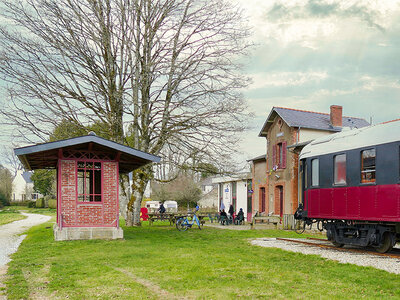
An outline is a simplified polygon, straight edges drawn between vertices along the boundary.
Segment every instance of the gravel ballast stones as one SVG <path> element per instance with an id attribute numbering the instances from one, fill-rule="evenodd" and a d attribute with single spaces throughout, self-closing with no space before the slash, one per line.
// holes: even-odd
<path id="1" fill-rule="evenodd" d="M 348 263 L 363 266 L 370 266 L 375 268 L 384 270 L 391 273 L 400 274 L 400 259 L 392 258 L 385 256 L 379 256 L 372 253 L 363 253 L 347 251 L 340 251 L 340 249 L 324 248 L 302 244 L 299 244 L 294 242 L 278 240 L 275 238 L 259 238 L 251 241 L 251 244 L 263 247 L 279 248 L 284 250 L 306 254 L 318 255 L 325 258 L 337 261 L 341 263 Z M 304 240 L 303 238 L 298 240 Z"/>

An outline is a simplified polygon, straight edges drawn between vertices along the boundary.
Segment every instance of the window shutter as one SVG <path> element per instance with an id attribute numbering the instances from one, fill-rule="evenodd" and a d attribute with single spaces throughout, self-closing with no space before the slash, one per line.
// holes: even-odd
<path id="1" fill-rule="evenodd" d="M 287 154 L 287 142 L 285 141 L 283 142 L 282 143 L 282 156 L 283 154 L 282 160 L 282 164 L 281 168 L 283 169 L 286 168 Z"/>
<path id="2" fill-rule="evenodd" d="M 272 145 L 273 152 L 272 167 L 273 168 L 275 167 L 277 159 L 276 157 L 276 153 L 277 145 Z"/>

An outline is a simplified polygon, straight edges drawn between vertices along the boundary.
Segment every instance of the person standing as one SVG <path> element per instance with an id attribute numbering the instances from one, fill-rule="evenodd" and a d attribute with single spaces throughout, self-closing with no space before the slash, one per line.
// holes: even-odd
<path id="1" fill-rule="evenodd" d="M 234 208 L 232 204 L 231 203 L 228 211 L 231 217 L 233 218 L 234 210 Z"/>

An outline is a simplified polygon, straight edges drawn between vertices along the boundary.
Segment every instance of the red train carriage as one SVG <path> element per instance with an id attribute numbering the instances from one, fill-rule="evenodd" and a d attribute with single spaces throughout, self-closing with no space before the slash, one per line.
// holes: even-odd
<path id="1" fill-rule="evenodd" d="M 339 246 L 346 244 L 375 247 L 378 252 L 385 252 L 390 250 L 400 238 L 400 119 L 391 122 L 343 132 L 318 139 L 306 146 L 300 154 L 300 163 L 299 182 L 302 189 L 299 207 L 295 214 L 295 218 L 302 220 L 309 224 L 317 222 L 320 228 L 326 229 L 328 240 L 332 241 L 334 245 Z"/>

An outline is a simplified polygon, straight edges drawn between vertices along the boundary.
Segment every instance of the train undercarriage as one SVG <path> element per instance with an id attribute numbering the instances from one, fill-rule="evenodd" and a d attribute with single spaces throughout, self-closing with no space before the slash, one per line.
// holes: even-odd
<path id="1" fill-rule="evenodd" d="M 364 247 L 371 246 L 375 248 L 377 252 L 382 253 L 390 251 L 399 239 L 399 234 L 396 230 L 396 224 L 390 224 L 368 223 L 350 221 L 336 220 L 319 220 L 323 223 L 322 227 L 326 230 L 327 237 L 335 246 L 340 247 L 344 245 L 351 245 Z"/>
<path id="2" fill-rule="evenodd" d="M 347 220 L 316 219 L 312 219 L 305 216 L 307 214 L 303 211 L 297 211 L 295 215 L 295 219 L 301 222 L 304 227 L 308 225 L 316 224 L 317 228 L 321 231 L 326 230 L 327 239 L 332 242 L 332 244 L 338 247 L 342 247 L 345 245 L 349 245 L 365 247 L 374 247 L 377 252 L 382 253 L 390 251 L 396 243 L 400 241 L 400 223 L 378 222 L 374 222 Z"/>

